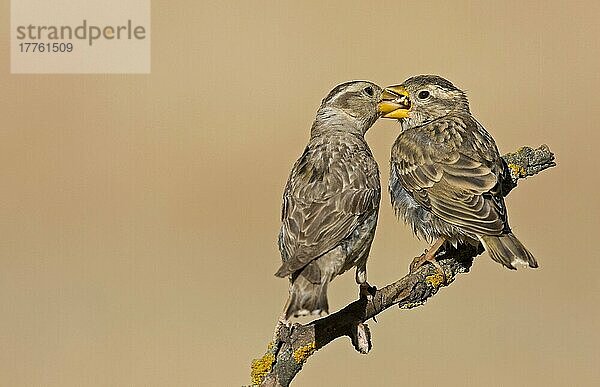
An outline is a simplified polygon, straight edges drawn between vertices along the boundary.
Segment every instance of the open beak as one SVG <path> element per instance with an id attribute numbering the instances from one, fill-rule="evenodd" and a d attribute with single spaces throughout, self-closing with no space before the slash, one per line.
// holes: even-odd
<path id="1" fill-rule="evenodd" d="M 385 88 L 382 95 L 381 100 L 378 105 L 378 109 L 383 118 L 398 119 L 407 118 L 411 107 L 411 103 L 409 98 L 408 93 L 404 87 L 400 85 L 396 85 Z"/>

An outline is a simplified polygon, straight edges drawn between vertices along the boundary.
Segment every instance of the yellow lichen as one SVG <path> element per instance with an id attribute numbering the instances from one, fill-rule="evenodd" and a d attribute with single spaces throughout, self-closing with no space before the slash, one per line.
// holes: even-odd
<path id="1" fill-rule="evenodd" d="M 508 164 L 509 168 L 518 176 L 523 177 L 521 176 L 525 176 L 526 172 L 525 168 L 521 166 L 514 164 L 510 163 L 512 164 Z"/>
<path id="2" fill-rule="evenodd" d="M 263 381 L 264 377 L 271 371 L 272 366 L 275 361 L 275 357 L 272 353 L 268 352 L 260 359 L 253 359 L 251 367 L 251 377 L 252 385 L 260 385 Z"/>
<path id="3" fill-rule="evenodd" d="M 436 273 L 432 275 L 426 277 L 426 281 L 431 284 L 434 288 L 438 288 L 444 281 L 444 276 L 440 273 Z"/>
<path id="4" fill-rule="evenodd" d="M 301 347 L 294 351 L 293 356 L 296 362 L 296 363 L 300 364 L 306 361 L 308 357 L 314 353 L 316 347 L 314 342 L 313 342 Z"/>

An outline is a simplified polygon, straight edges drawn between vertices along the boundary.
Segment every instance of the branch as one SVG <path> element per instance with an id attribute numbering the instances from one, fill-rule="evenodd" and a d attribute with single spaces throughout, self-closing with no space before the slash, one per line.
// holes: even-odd
<path id="1" fill-rule="evenodd" d="M 370 330 L 365 322 L 387 309 L 396 304 L 403 309 L 409 309 L 425 304 L 428 299 L 437 293 L 439 289 L 452 283 L 458 274 L 469 272 L 474 258 L 484 251 L 481 245 L 477 247 L 469 246 L 448 247 L 441 255 L 436 256 L 446 275 L 446 284 L 432 265 L 424 265 L 414 273 L 410 273 L 393 283 L 375 291 L 371 300 L 362 297 L 335 313 L 303 325 L 298 323 L 287 325 L 280 323 L 276 326 L 274 336 L 265 354 L 259 359 L 253 360 L 251 368 L 252 384 L 264 386 L 288 386 L 307 360 L 313 353 L 339 337 L 349 336 L 356 351 L 366 354 L 371 350 Z M 512 178 L 503 183 L 503 192 L 505 196 L 517 186 L 518 180 L 532 176 L 548 168 L 555 166 L 554 155 L 545 144 L 536 149 L 525 147 L 503 156 L 505 171 Z"/>

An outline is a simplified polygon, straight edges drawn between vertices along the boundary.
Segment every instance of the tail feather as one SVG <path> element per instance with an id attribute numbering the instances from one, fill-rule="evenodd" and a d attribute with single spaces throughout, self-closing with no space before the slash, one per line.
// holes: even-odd
<path id="1" fill-rule="evenodd" d="M 277 277 L 284 278 L 290 275 L 292 272 L 286 264 L 282 264 L 282 265 L 274 275 Z"/>
<path id="2" fill-rule="evenodd" d="M 286 305 L 285 318 L 288 319 L 293 316 L 295 317 L 307 315 L 315 315 L 328 314 L 328 310 L 327 290 L 329 279 L 322 279 L 321 283 L 316 284 L 310 281 L 301 273 L 294 279 L 290 289 L 289 299 Z"/>
<path id="3" fill-rule="evenodd" d="M 527 265 L 532 268 L 538 268 L 538 263 L 534 257 L 517 238 L 511 233 L 500 236 L 484 236 L 480 237 L 485 249 L 489 254 L 493 260 L 501 264 L 510 269 L 516 269 L 515 265 L 518 264 Z"/>

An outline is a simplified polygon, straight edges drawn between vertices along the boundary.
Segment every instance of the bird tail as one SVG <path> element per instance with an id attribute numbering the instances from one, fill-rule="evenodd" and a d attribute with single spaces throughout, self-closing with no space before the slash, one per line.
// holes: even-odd
<path id="1" fill-rule="evenodd" d="M 538 263 L 534 257 L 517 238 L 511 233 L 510 233 L 499 236 L 482 236 L 480 237 L 482 244 L 493 260 L 501 264 L 510 269 L 516 269 L 515 264 L 527 265 L 532 268 L 538 268 Z"/>
<path id="2" fill-rule="evenodd" d="M 320 283 L 313 283 L 300 273 L 293 281 L 291 286 L 288 300 L 285 309 L 285 316 L 286 320 L 293 316 L 295 317 L 307 315 L 315 315 L 328 314 L 328 309 L 327 288 L 330 280 L 328 277 L 322 278 Z"/>

